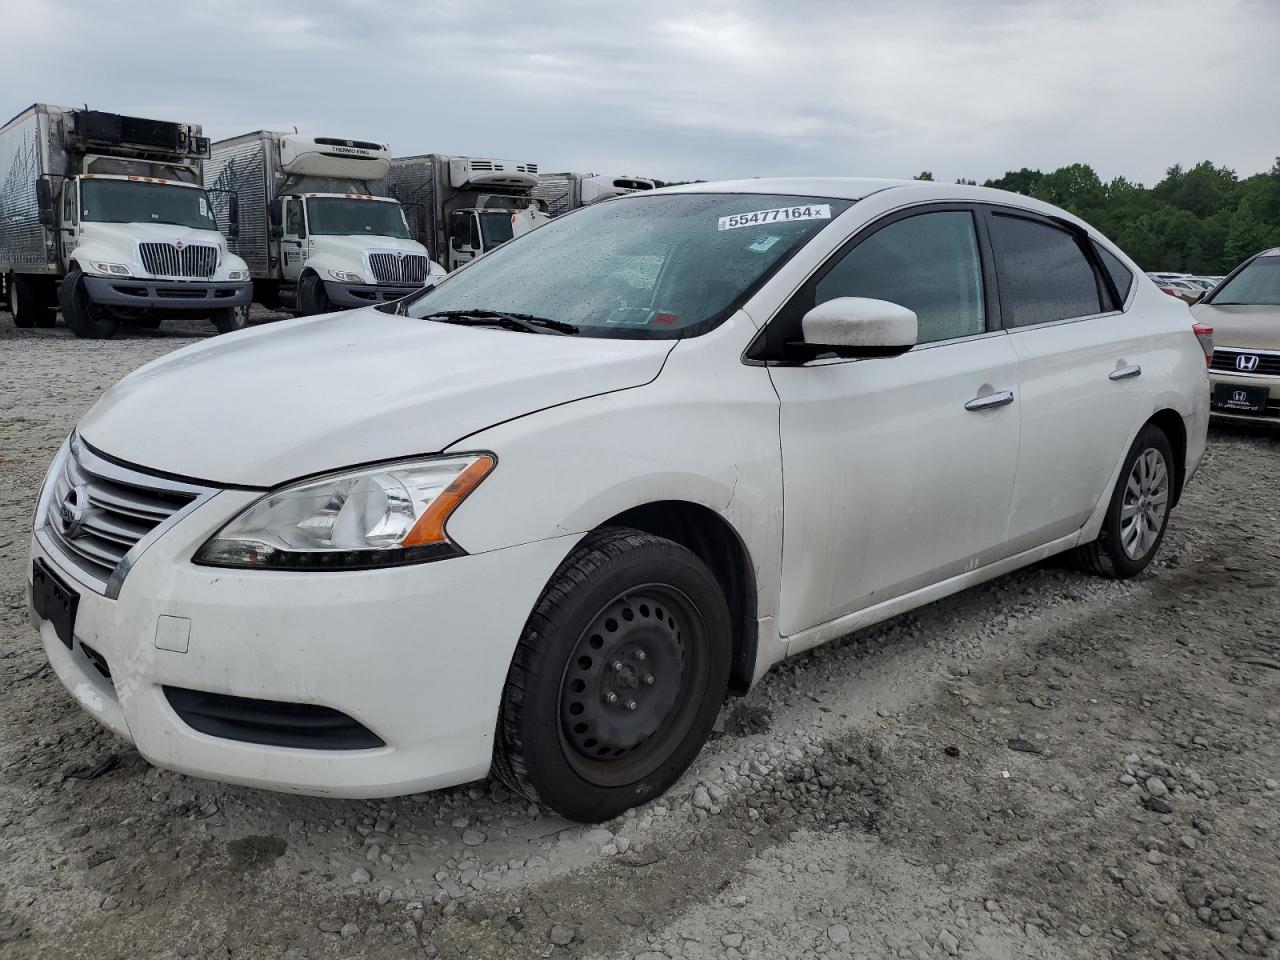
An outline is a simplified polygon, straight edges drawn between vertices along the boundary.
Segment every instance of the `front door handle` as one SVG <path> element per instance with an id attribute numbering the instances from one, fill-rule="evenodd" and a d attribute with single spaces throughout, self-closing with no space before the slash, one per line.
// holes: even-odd
<path id="1" fill-rule="evenodd" d="M 1141 375 L 1142 371 L 1141 367 L 1137 365 L 1130 365 L 1116 368 L 1109 375 L 1109 379 L 1113 381 L 1118 381 L 1136 377 Z"/>
<path id="2" fill-rule="evenodd" d="M 1012 391 L 1002 391 L 972 399 L 965 404 L 965 409 L 969 411 L 981 411 L 1004 406 L 1010 404 L 1014 401 L 1014 395 Z"/>

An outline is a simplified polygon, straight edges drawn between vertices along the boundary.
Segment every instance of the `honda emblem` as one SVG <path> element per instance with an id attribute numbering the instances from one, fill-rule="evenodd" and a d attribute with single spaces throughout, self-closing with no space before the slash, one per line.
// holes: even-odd
<path id="1" fill-rule="evenodd" d="M 1239 355 L 1236 360 L 1236 366 L 1239 371 L 1246 372 L 1252 372 L 1256 370 L 1260 362 L 1260 358 L 1255 355 Z"/>

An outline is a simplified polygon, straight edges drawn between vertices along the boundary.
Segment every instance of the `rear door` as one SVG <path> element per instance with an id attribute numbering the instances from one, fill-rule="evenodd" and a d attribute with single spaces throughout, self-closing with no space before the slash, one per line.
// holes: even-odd
<path id="1" fill-rule="evenodd" d="M 976 211 L 963 204 L 912 209 L 882 220 L 860 232 L 807 282 L 764 332 L 775 353 L 799 335 L 799 318 L 815 305 L 837 297 L 868 297 L 891 301 L 916 311 L 919 321 L 918 346 L 900 357 L 877 359 L 770 363 L 770 373 L 779 396 L 784 485 L 784 544 L 779 629 L 789 637 L 852 612 L 969 570 L 1003 556 L 1018 449 L 1017 358 L 993 317 L 994 295 L 982 251 Z M 802 635 L 794 640 L 793 652 L 811 644 Z"/>
<path id="2" fill-rule="evenodd" d="M 1009 526 L 1010 547 L 1017 552 L 1068 535 L 1081 527 L 1099 503 L 1136 427 L 1145 396 L 1144 367 L 1154 369 L 1152 337 L 1122 309 L 1134 278 L 1117 258 L 1105 253 L 1075 226 L 1012 208 L 993 207 L 986 212 L 1000 294 L 1001 316 L 1019 363 L 1022 437 Z"/>

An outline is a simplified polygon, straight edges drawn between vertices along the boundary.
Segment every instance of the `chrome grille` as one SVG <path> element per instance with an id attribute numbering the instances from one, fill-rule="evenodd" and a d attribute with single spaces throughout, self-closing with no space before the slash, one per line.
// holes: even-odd
<path id="1" fill-rule="evenodd" d="M 180 249 L 172 243 L 144 242 L 139 244 L 139 252 L 142 263 L 147 272 L 154 276 L 209 279 L 213 276 L 217 266 L 218 254 L 217 247 L 205 244 L 187 244 Z"/>
<path id="2" fill-rule="evenodd" d="M 162 484 L 175 488 L 183 486 L 155 478 L 155 486 L 148 486 L 148 476 L 116 467 L 88 453 L 77 443 L 65 457 L 51 480 L 42 529 L 72 564 L 82 573 L 105 588 L 127 555 L 136 544 L 198 497 L 197 488 L 161 489 Z"/>
<path id="3" fill-rule="evenodd" d="M 1216 348 L 1213 355 L 1211 366 L 1213 370 L 1231 373 L 1246 373 L 1265 376 L 1280 376 L 1280 352 L 1252 351 L 1242 348 Z M 1243 370 L 1237 365 L 1238 357 L 1256 358 L 1256 363 L 1251 360 L 1246 363 L 1254 367 L 1250 370 Z"/>
<path id="4" fill-rule="evenodd" d="M 391 253 L 370 253 L 369 260 L 376 282 L 396 284 L 420 284 L 425 281 L 427 273 L 427 259 L 424 255 L 412 254 L 401 256 Z"/>

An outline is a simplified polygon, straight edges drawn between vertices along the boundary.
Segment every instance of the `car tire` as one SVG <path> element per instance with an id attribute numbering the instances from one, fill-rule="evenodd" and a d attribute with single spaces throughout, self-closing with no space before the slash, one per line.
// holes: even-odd
<path id="1" fill-rule="evenodd" d="M 115 336 L 121 323 L 109 310 L 95 303 L 89 298 L 80 269 L 72 269 L 64 279 L 59 289 L 58 298 L 66 326 L 78 337 L 89 339 L 109 339 Z"/>
<path id="2" fill-rule="evenodd" d="M 632 529 L 607 528 L 588 535 L 561 564 L 540 597 L 518 643 L 501 701 L 494 762 L 494 773 L 518 793 L 578 822 L 605 821 L 662 793 L 681 775 L 706 742 L 726 694 L 732 643 L 728 607 L 718 582 L 700 558 L 672 541 Z"/>
<path id="3" fill-rule="evenodd" d="M 1165 433 L 1155 425 L 1147 424 L 1140 432 L 1125 458 L 1099 535 L 1094 541 L 1075 550 L 1071 558 L 1079 568 L 1098 575 L 1118 579 L 1126 579 L 1141 573 L 1150 563 L 1158 551 L 1166 533 L 1170 510 L 1176 496 L 1175 484 L 1177 475 L 1171 445 Z"/>
<path id="4" fill-rule="evenodd" d="M 298 312 L 300 316 L 312 316 L 332 312 L 334 308 L 328 299 L 323 282 L 317 274 L 309 274 L 303 278 L 299 284 L 297 295 Z"/>
<path id="5" fill-rule="evenodd" d="M 218 333 L 223 334 L 229 333 L 244 329 L 248 323 L 248 307 L 229 307 L 215 311 L 210 318 L 213 322 Z"/>

